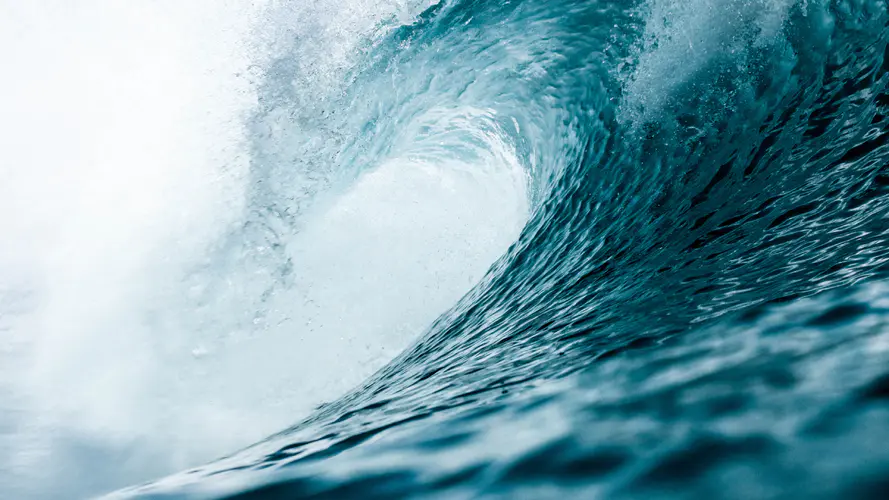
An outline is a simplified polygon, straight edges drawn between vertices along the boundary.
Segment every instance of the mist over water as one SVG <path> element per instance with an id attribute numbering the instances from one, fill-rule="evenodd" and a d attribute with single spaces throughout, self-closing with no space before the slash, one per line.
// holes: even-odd
<path id="1" fill-rule="evenodd" d="M 9 76 L 1 83 L 4 148 L 0 189 L 0 326 L 3 336 L 0 358 L 0 493 L 17 498 L 87 497 L 214 459 L 280 430 L 363 380 L 391 358 L 470 288 L 517 235 L 527 215 L 524 173 L 518 164 L 434 164 L 410 157 L 410 151 L 347 173 L 307 166 L 300 142 L 315 130 L 274 147 L 293 156 L 277 165 L 276 181 L 295 189 L 289 193 L 263 193 L 251 127 L 261 127 L 257 69 L 293 31 L 287 24 L 313 18 L 318 25 L 302 34 L 343 53 L 314 61 L 311 72 L 343 73 L 354 46 L 385 12 L 320 19 L 318 11 L 333 15 L 333 6 L 296 9 L 271 4 L 146 2 L 132 5 L 93 1 L 6 5 L 2 22 L 2 50 Z M 277 219 L 274 240 L 254 238 L 260 199 L 288 213 L 286 224 Z M 304 74 L 302 85 L 324 85 Z M 335 41 L 325 31 L 340 29 Z"/>

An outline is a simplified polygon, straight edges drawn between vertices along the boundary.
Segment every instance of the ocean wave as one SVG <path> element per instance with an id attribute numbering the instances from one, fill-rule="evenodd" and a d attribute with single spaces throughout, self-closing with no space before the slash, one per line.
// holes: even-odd
<path id="1" fill-rule="evenodd" d="M 207 289 L 205 301 L 220 300 L 244 312 L 243 324 L 272 323 L 310 256 L 292 252 L 292 235 L 313 239 L 305 214 L 323 212 L 358 180 L 376 179 L 368 192 L 386 194 L 405 171 L 426 172 L 406 189 L 415 193 L 456 184 L 473 211 L 507 210 L 493 227 L 525 224 L 490 236 L 498 241 L 515 237 L 509 249 L 494 244 L 482 260 L 495 261 L 480 280 L 402 353 L 345 396 L 322 405 L 304 421 L 216 462 L 111 495 L 136 498 L 667 497 L 741 498 L 867 496 L 889 489 L 889 419 L 887 311 L 889 152 L 889 14 L 884 0 L 557 0 L 545 1 L 445 0 L 430 2 L 379 2 L 371 16 L 350 8 L 331 10 L 348 22 L 349 30 L 316 29 L 325 22 L 321 10 L 276 34 L 276 51 L 263 66 L 256 107 L 247 119 L 250 161 L 245 219 L 189 278 Z M 255 303 L 215 296 L 217 284 L 245 265 Z M 413 210 L 393 191 L 393 212 Z M 471 247 L 484 236 L 471 235 L 452 252 Z M 368 298 L 348 296 L 341 305 L 354 308 Z M 351 203 L 358 213 L 367 203 L 359 191 Z M 421 301 L 413 294 L 387 300 Z M 349 38 L 327 51 L 332 39 Z"/>

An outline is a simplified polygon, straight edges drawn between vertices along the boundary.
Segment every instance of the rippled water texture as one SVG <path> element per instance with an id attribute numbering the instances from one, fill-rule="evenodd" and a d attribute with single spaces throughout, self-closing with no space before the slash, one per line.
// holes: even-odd
<path id="1" fill-rule="evenodd" d="M 274 243 L 274 228 L 290 223 L 280 195 L 297 184 L 309 193 L 392 161 L 435 166 L 454 164 L 471 176 L 490 169 L 527 192 L 528 220 L 517 239 L 477 285 L 399 356 L 347 395 L 321 407 L 301 423 L 217 462 L 115 495 L 142 498 L 590 498 L 595 497 L 696 498 L 881 497 L 889 490 L 889 185 L 889 16 L 885 0 L 548 0 L 444 0 L 407 6 L 408 15 L 384 15 L 352 50 L 357 59 L 325 73 L 298 48 L 283 49 L 263 67 L 257 110 L 249 117 L 253 218 L 236 237 Z M 250 264 L 286 277 L 290 261 L 272 253 Z M 328 94 L 307 93 L 307 83 L 321 81 Z M 295 32 L 292 48 L 314 41 Z M 509 195 L 485 190 L 476 196 L 498 199 Z"/>

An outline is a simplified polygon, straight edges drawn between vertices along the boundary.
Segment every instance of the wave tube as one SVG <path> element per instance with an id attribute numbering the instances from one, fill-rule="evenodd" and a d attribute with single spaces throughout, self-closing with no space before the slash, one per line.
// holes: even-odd
<path id="1" fill-rule="evenodd" d="M 332 4 L 286 13 L 286 7 L 161 3 L 129 7 L 89 1 L 75 6 L 49 3 L 14 7 L 4 22 L 3 44 L 20 76 L 3 82 L 4 106 L 11 107 L 2 129 L 14 146 L 5 150 L 0 225 L 5 242 L 0 263 L 0 313 L 4 347 L 0 353 L 0 496 L 19 498 L 83 498 L 199 464 L 264 438 L 359 383 L 388 361 L 479 279 L 516 236 L 527 216 L 526 176 L 511 147 L 487 131 L 488 111 L 468 108 L 430 111 L 391 145 L 393 150 L 356 170 L 338 164 L 333 146 L 305 154 L 306 144 L 323 132 L 289 130 L 290 140 L 272 141 L 258 129 L 276 127 L 276 113 L 292 111 L 269 104 L 270 83 L 252 67 L 272 57 L 280 41 L 294 35 L 288 23 L 322 11 L 332 15 Z M 385 13 L 358 13 L 343 5 L 343 16 L 315 20 L 338 31 L 334 45 L 325 33 L 316 40 L 343 53 L 314 61 L 299 95 L 329 90 L 316 72 L 344 73 L 353 49 Z M 450 152 L 456 128 L 481 141 L 475 151 Z M 266 159 L 275 155 L 279 162 L 271 172 Z M 301 37 L 317 36 L 309 25 Z"/>

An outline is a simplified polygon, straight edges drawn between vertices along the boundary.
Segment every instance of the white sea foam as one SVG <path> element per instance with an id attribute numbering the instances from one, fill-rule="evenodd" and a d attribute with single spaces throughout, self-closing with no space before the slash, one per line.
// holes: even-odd
<path id="1" fill-rule="evenodd" d="M 523 174 L 504 144 L 468 163 L 457 158 L 418 158 L 409 137 L 350 184 L 324 194 L 325 200 L 298 214 L 300 224 L 280 231 L 278 252 L 293 263 L 292 277 L 276 282 L 254 264 L 215 265 L 220 244 L 239 234 L 252 207 L 253 159 L 245 121 L 257 104 L 256 84 L 265 77 L 261 69 L 284 50 L 313 50 L 312 71 L 299 73 L 299 86 L 321 85 L 348 69 L 350 57 L 383 21 L 403 22 L 424 3 L 392 2 L 257 3 L 161 0 L 136 4 L 96 0 L 75 3 L 47 0 L 3 4 L 0 19 L 0 51 L 7 70 L 0 86 L 0 133 L 3 143 L 0 170 L 0 426 L 0 497 L 25 498 L 88 496 L 212 459 L 294 423 L 315 405 L 343 393 L 386 362 L 477 281 L 516 236 L 528 213 Z M 257 317 L 256 324 L 243 326 L 244 310 Z"/>

